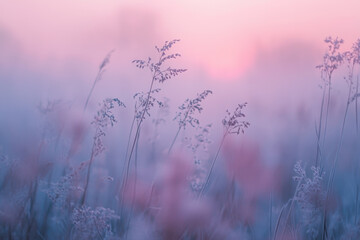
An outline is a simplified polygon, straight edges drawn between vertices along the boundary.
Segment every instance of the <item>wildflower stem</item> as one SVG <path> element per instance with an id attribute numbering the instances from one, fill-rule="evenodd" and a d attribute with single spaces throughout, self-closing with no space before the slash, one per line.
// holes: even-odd
<path id="1" fill-rule="evenodd" d="M 127 159 L 128 155 L 129 146 L 130 146 L 131 137 L 133 130 L 135 122 L 135 115 L 134 118 L 133 118 L 129 134 L 128 139 L 126 150 L 125 159 Z M 120 202 L 119 206 L 121 207 L 121 212 L 122 214 L 123 197 L 120 198 Z M 124 175 L 125 167 L 124 165 L 122 168 L 121 176 L 123 176 Z M 124 180 L 121 187 L 124 188 Z M 116 191 L 119 191 L 119 189 L 117 186 Z M 117 182 L 118 186 L 119 186 L 118 180 Z M 120 215 L 122 215 L 121 213 Z"/>
<path id="2" fill-rule="evenodd" d="M 327 131 L 328 118 L 330 105 L 331 95 L 331 85 L 332 79 L 332 75 L 330 72 L 329 78 L 328 93 L 327 100 L 326 111 L 325 120 L 324 129 L 322 145 L 322 149 L 324 149 L 326 133 Z M 315 167 L 317 167 L 316 165 Z"/>
<path id="3" fill-rule="evenodd" d="M 93 148 L 89 162 L 88 170 L 87 173 L 86 177 L 86 181 L 83 194 L 80 202 L 80 205 L 83 206 L 85 202 L 85 198 L 86 198 L 88 186 L 89 185 L 90 175 L 91 168 L 94 157 L 94 148 Z"/>
<path id="4" fill-rule="evenodd" d="M 128 155 L 129 148 L 131 139 L 131 137 L 133 130 L 135 122 L 135 118 L 136 119 L 134 115 L 134 118 L 133 118 L 131 126 L 129 135 L 128 140 L 127 146 L 126 149 L 125 159 L 127 159 Z"/>
<path id="5" fill-rule="evenodd" d="M 132 196 L 130 212 L 128 219 L 127 226 L 128 230 L 130 227 L 131 220 L 134 210 L 134 204 L 136 195 L 137 177 L 137 159 L 138 151 L 139 139 L 138 137 L 136 144 L 135 157 L 134 162 L 135 166 L 134 181 L 133 193 Z M 127 231 L 125 237 L 125 239 L 127 239 L 128 233 L 130 231 Z"/>
<path id="6" fill-rule="evenodd" d="M 352 85 L 352 81 L 349 81 L 349 88 L 347 100 L 346 107 L 343 119 L 340 136 L 339 144 L 336 151 L 334 161 L 331 170 L 328 183 L 326 194 L 326 198 L 324 212 L 324 216 L 323 225 L 325 231 L 326 228 L 325 224 L 326 225 L 327 205 L 329 198 L 329 193 L 333 183 L 336 167 L 339 156 L 343 141 L 343 138 L 346 120 L 349 107 L 350 103 L 351 91 Z M 323 233 L 322 239 L 325 239 L 325 232 L 324 230 Z"/>
<path id="7" fill-rule="evenodd" d="M 206 179 L 206 180 L 198 196 L 198 199 L 200 199 L 206 187 L 207 186 L 210 179 L 211 174 L 213 170 L 215 163 L 218 157 L 220 151 L 227 135 L 228 133 L 228 128 L 227 128 L 222 138 L 221 142 L 219 146 L 216 154 L 213 160 L 207 176 Z"/>
<path id="8" fill-rule="evenodd" d="M 181 127 L 179 127 L 175 136 L 169 148 L 167 155 L 169 155 L 175 142 L 176 142 L 176 140 L 181 130 Z"/>
<path id="9" fill-rule="evenodd" d="M 174 138 L 170 146 L 167 154 L 169 155 L 172 149 L 173 145 L 174 145 L 181 130 L 182 126 L 180 125 Z M 183 124 L 185 122 L 190 110 L 190 108 L 189 108 L 186 113 L 183 122 L 182 120 Z"/>
<path id="10" fill-rule="evenodd" d="M 200 124 L 198 120 L 191 117 L 191 116 L 194 112 L 196 109 L 200 113 L 202 109 L 199 103 L 203 100 L 205 99 L 205 98 L 208 94 L 212 94 L 212 91 L 208 90 L 205 90 L 204 92 L 199 95 L 198 93 L 198 97 L 192 100 L 186 99 L 185 104 L 187 102 L 186 108 L 184 104 L 178 108 L 182 110 L 186 109 L 186 111 L 183 116 L 184 116 L 181 120 L 182 113 L 179 114 L 175 119 L 178 117 L 180 118 L 179 121 L 179 126 L 176 134 L 170 146 L 168 151 L 168 155 L 169 155 L 171 151 L 173 146 L 175 143 L 180 132 L 183 127 L 184 130 L 187 122 L 189 122 L 194 128 L 194 121 L 196 125 L 197 124 Z"/>
<path id="11" fill-rule="evenodd" d="M 128 160 L 126 175 L 126 178 L 128 178 L 129 170 L 130 166 L 130 162 L 136 145 L 137 140 L 139 137 L 141 124 L 142 124 L 144 116 L 148 107 L 150 97 L 152 89 L 153 89 L 153 85 L 155 80 L 155 77 L 153 77 L 150 87 L 147 97 L 145 106 L 138 124 L 137 123 L 137 127 L 135 137 L 133 142 L 132 145 L 130 153 Z"/>
<path id="12" fill-rule="evenodd" d="M 94 89 L 97 82 L 101 80 L 102 74 L 104 73 L 106 65 L 108 64 L 112 53 L 115 51 L 113 50 L 111 50 L 106 56 L 100 65 L 99 68 L 98 72 L 94 81 L 91 89 L 87 97 L 87 99 L 84 106 L 84 111 L 86 110 L 87 106 Z"/>
<path id="13" fill-rule="evenodd" d="M 355 112 L 356 124 L 357 136 L 359 132 L 358 116 L 358 97 L 356 97 L 355 100 Z M 355 95 L 358 95 L 359 91 L 358 92 L 359 88 L 359 76 L 357 76 L 357 80 L 356 91 Z"/>
<path id="14" fill-rule="evenodd" d="M 355 210 L 355 220 L 354 225 L 356 226 L 357 224 L 358 212 L 358 208 L 359 192 L 359 186 L 357 183 L 356 190 L 356 195 Z"/>
<path id="15" fill-rule="evenodd" d="M 276 240 L 277 233 L 280 225 L 280 221 L 283 214 L 284 210 L 287 206 L 290 203 L 288 202 L 284 205 L 283 205 L 280 211 L 280 213 L 277 220 L 276 227 L 275 227 L 273 240 Z"/>
<path id="16" fill-rule="evenodd" d="M 155 78 L 156 70 L 153 75 L 149 91 L 147 95 L 146 103 L 140 118 L 139 122 L 138 122 L 136 131 L 129 156 L 129 157 L 127 160 L 127 164 L 124 182 L 123 187 L 123 194 L 127 186 L 127 184 L 130 168 L 131 159 L 137 142 L 139 137 L 140 132 L 140 128 L 146 112 L 147 107 L 148 108 L 150 97 L 153 87 L 156 77 Z"/>
<path id="17" fill-rule="evenodd" d="M 99 69 L 99 70 L 95 79 L 88 95 L 84 106 L 84 111 L 86 110 L 88 103 L 92 94 L 96 84 L 99 80 L 101 77 L 102 73 L 102 69 Z"/>
<path id="18" fill-rule="evenodd" d="M 317 133 L 317 151 L 315 164 L 316 168 L 319 162 L 319 158 L 321 154 L 320 140 L 321 138 L 322 122 L 324 107 L 325 96 L 326 90 L 326 84 L 324 84 L 322 98 L 320 112 L 319 125 Z"/>
<path id="19" fill-rule="evenodd" d="M 288 220 L 289 220 L 291 213 L 292 210 L 294 206 L 295 199 L 297 195 L 299 189 L 302 181 L 302 179 L 299 179 L 299 181 L 296 187 L 293 198 L 289 201 L 291 201 L 291 203 L 287 216 L 286 216 L 284 225 L 281 237 L 282 239 L 284 235 L 286 230 Z"/>
<path id="20" fill-rule="evenodd" d="M 269 201 L 270 199 L 269 214 L 269 239 L 271 239 L 272 233 L 272 210 L 273 200 L 272 193 L 270 193 L 270 197 Z"/>

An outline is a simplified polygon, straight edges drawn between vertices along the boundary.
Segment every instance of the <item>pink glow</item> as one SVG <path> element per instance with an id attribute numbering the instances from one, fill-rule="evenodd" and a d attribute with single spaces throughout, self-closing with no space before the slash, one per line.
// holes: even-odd
<path id="1" fill-rule="evenodd" d="M 360 23 L 360 17 L 356 10 L 360 8 L 360 3 L 354 0 L 348 1 L 293 1 L 283 0 L 271 1 L 267 0 L 245 1 L 185 1 L 171 2 L 158 0 L 149 2 L 143 1 L 101 1 L 97 0 L 87 1 L 48 1 L 44 0 L 24 1 L 19 0 L 9 1 L 2 0 L 0 11 L 0 28 L 15 39 L 24 54 L 28 55 L 32 63 L 43 64 L 50 59 L 67 59 L 78 58 L 97 63 L 101 56 L 110 49 L 115 48 L 121 51 L 128 49 L 130 45 L 135 50 L 141 51 L 145 41 L 150 46 L 167 39 L 178 38 L 183 39 L 184 56 L 186 61 L 203 69 L 209 76 L 219 79 L 235 79 L 242 76 L 253 64 L 253 60 L 259 47 L 272 48 L 289 39 L 296 39 L 313 42 L 320 45 L 323 38 L 328 35 L 338 35 L 351 42 L 359 35 Z"/>
<path id="2" fill-rule="evenodd" d="M 0 239 L 277 239 L 359 239 L 360 154 L 360 0 L 172 0 L 0 0 Z"/>

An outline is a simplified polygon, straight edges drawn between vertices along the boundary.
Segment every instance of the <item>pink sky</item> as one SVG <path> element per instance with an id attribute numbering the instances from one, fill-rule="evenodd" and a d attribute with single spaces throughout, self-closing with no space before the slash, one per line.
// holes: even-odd
<path id="1" fill-rule="evenodd" d="M 95 65 L 110 50 L 115 48 L 125 61 L 134 57 L 134 52 L 138 52 L 140 57 L 153 50 L 151 46 L 176 38 L 182 38 L 182 43 L 179 49 L 188 65 L 199 69 L 214 78 L 235 79 L 245 74 L 252 65 L 259 49 L 274 50 L 288 41 L 312 42 L 315 46 L 324 47 L 322 40 L 328 35 L 339 36 L 352 43 L 360 34 L 360 2 L 355 0 L 338 1 L 312 0 L 295 1 L 289 0 L 254 0 L 250 1 L 232 0 L 215 1 L 185 0 L 180 1 L 102 0 L 64 0 L 60 1 L 36 0 L 0 0 L 0 30 L 20 48 L 20 53 L 37 66 L 48 65 L 50 60 L 57 62 L 80 59 Z"/>
<path id="2" fill-rule="evenodd" d="M 161 86 L 163 95 L 171 98 L 171 109 L 173 116 L 178 106 L 186 99 L 205 89 L 213 90 L 214 94 L 205 102 L 204 113 L 198 118 L 205 123 L 214 122 L 214 132 L 222 133 L 221 120 L 226 109 L 232 109 L 238 103 L 249 102 L 246 113 L 252 126 L 247 132 L 247 136 L 252 136 L 270 144 L 268 154 L 274 154 L 273 147 L 283 130 L 284 136 L 298 135 L 300 117 L 309 135 L 314 136 L 314 122 L 318 117 L 320 91 L 318 86 L 321 81 L 319 72 L 314 67 L 321 63 L 327 45 L 322 41 L 328 36 L 338 36 L 346 40 L 345 50 L 360 36 L 360 1 L 304 0 L 300 1 L 284 0 L 224 0 L 220 1 L 180 0 L 154 0 L 0 0 L 0 111 L 5 115 L 16 115 L 13 109 L 17 109 L 19 121 L 31 113 L 40 101 L 61 99 L 83 105 L 101 61 L 110 50 L 115 49 L 103 80 L 93 93 L 91 106 L 95 109 L 97 103 L 107 97 L 118 97 L 128 104 L 127 115 L 132 116 L 133 93 L 147 90 L 149 78 L 146 71 L 140 71 L 131 64 L 132 60 L 154 55 L 154 45 L 161 45 L 165 40 L 182 39 L 173 49 L 182 54 L 182 58 L 175 61 L 173 66 L 189 69 L 182 76 Z M 342 103 L 341 91 L 334 92 L 333 99 L 339 107 Z M 343 76 L 336 76 L 340 81 Z M 338 80 L 336 84 L 344 84 Z"/>

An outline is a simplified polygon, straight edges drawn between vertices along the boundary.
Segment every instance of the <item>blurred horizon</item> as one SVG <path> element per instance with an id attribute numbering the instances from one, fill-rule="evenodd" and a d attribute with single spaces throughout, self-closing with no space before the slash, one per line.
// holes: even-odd
<path id="1" fill-rule="evenodd" d="M 248 1 L 184 1 L 178 2 L 160 1 L 47 1 L 43 0 L 25 1 L 1 1 L 0 15 L 0 109 L 3 115 L 16 120 L 8 121 L 7 117 L 2 119 L 0 123 L 13 129 L 38 105 L 47 101 L 59 99 L 79 106 L 83 104 L 93 82 L 100 64 L 108 52 L 114 50 L 102 79 L 96 87 L 89 106 L 94 110 L 99 102 L 106 97 L 117 97 L 129 105 L 127 117 L 131 116 L 132 96 L 137 92 L 147 90 L 150 76 L 146 71 L 139 71 L 131 62 L 135 59 L 145 59 L 149 56 L 155 57 L 155 45 L 160 46 L 167 40 L 182 39 L 172 50 L 183 55 L 173 65 L 189 70 L 177 79 L 172 79 L 161 86 L 163 96 L 171 96 L 171 107 L 173 116 L 177 107 L 185 100 L 206 89 L 215 92 L 204 105 L 206 121 L 214 123 L 216 135 L 221 133 L 221 120 L 226 109 L 234 108 L 237 103 L 248 102 L 247 116 L 254 127 L 249 129 L 248 135 L 271 144 L 280 136 L 278 132 L 286 132 L 297 127 L 296 119 L 301 118 L 309 135 L 315 136 L 315 122 L 318 117 L 321 77 L 315 66 L 321 63 L 328 46 L 322 41 L 328 36 L 345 38 L 343 49 L 348 49 L 360 34 L 360 15 L 355 12 L 360 3 L 356 1 L 346 1 L 339 3 L 335 1 L 268 1 L 264 0 Z"/>
<path id="2" fill-rule="evenodd" d="M 246 75 L 256 62 L 256 58 L 264 52 L 276 54 L 276 49 L 280 49 L 292 43 L 308 46 L 321 54 L 326 48 L 323 44 L 323 39 L 328 36 L 344 38 L 346 48 L 359 37 L 360 18 L 356 10 L 360 5 L 357 1 L 304 1 L 266 0 L 244 1 L 187 1 L 173 2 L 158 0 L 149 2 L 140 0 L 106 1 L 50 1 L 43 0 L 23 1 L 19 0 L 9 1 L 1 0 L 0 19 L 0 30 L 2 55 L 0 60 L 3 66 L 8 60 L 19 61 L 38 71 L 50 67 L 52 71 L 96 68 L 101 59 L 112 49 L 116 49 L 116 63 L 126 63 L 135 58 L 151 55 L 154 45 L 161 45 L 165 40 L 181 39 L 182 43 L 177 49 L 181 52 L 186 65 L 201 72 L 209 79 L 238 81 Z M 77 67 L 72 66 L 74 62 L 81 65 Z M 321 56 L 313 54 L 321 61 Z M 117 64 L 117 69 L 122 66 Z"/>

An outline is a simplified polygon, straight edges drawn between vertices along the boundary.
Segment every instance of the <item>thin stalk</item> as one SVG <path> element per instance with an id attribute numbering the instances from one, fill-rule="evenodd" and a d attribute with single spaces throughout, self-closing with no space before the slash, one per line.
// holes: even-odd
<path id="1" fill-rule="evenodd" d="M 181 130 L 181 127 L 179 127 L 177 132 L 169 148 L 167 155 L 169 155 L 175 142 L 176 142 L 176 140 Z"/>
<path id="2" fill-rule="evenodd" d="M 32 182 L 31 183 L 28 194 L 30 204 L 29 209 L 30 216 L 29 216 L 27 229 L 26 232 L 26 238 L 29 239 L 30 235 L 31 228 L 35 222 L 36 220 L 36 211 L 34 210 L 36 201 L 37 200 L 38 182 L 38 178 L 37 178 Z M 43 148 L 45 144 L 44 135 L 45 135 L 45 131 L 43 131 L 42 135 L 42 139 L 39 148 L 37 149 L 36 158 L 36 165 L 40 160 L 40 159 Z M 30 222 L 29 220 L 30 218 Z"/>
<path id="3" fill-rule="evenodd" d="M 131 139 L 131 136 L 133 131 L 135 120 L 135 116 L 134 116 L 131 126 L 129 134 L 128 139 L 126 150 L 125 159 L 127 159 L 129 147 Z M 116 191 L 120 190 L 119 189 L 119 187 L 118 174 L 117 177 L 116 184 L 117 182 Z M 124 175 L 125 167 L 124 165 L 121 172 L 121 176 L 123 176 Z M 121 196 L 120 201 L 120 205 L 121 207 L 123 203 L 123 199 Z M 122 187 L 121 185 L 122 189 L 124 186 L 124 182 L 122 182 Z M 121 211 L 122 213 L 122 208 Z"/>
<path id="4" fill-rule="evenodd" d="M 204 185 L 203 186 L 198 196 L 198 199 L 200 199 L 210 179 L 211 174 L 213 170 L 215 163 L 218 157 L 220 151 L 227 135 L 228 134 L 228 130 L 227 128 L 222 138 L 221 142 L 219 146 L 216 154 L 213 160 L 209 171 Z"/>
<path id="5" fill-rule="evenodd" d="M 286 228 L 288 220 L 289 220 L 291 213 L 292 210 L 294 206 L 294 202 L 295 202 L 294 200 L 297 194 L 297 193 L 302 181 L 302 179 L 300 179 L 295 190 L 294 197 L 290 200 L 291 202 L 291 204 L 287 215 L 285 221 L 284 226 L 281 237 L 282 239 L 285 233 Z"/>
<path id="6" fill-rule="evenodd" d="M 86 100 L 84 107 L 84 111 L 86 110 L 88 103 L 92 94 L 96 84 L 101 78 L 103 71 L 104 70 L 100 69 L 99 70 L 95 79 L 93 83 L 89 93 Z"/>
<path id="7" fill-rule="evenodd" d="M 341 131 L 340 136 L 339 144 L 337 148 L 333 164 L 330 174 L 327 189 L 326 194 L 326 198 L 324 211 L 324 215 L 323 226 L 325 230 L 326 215 L 327 213 L 326 206 L 328 201 L 329 195 L 330 190 L 333 183 L 336 167 L 339 156 L 343 141 L 343 138 L 345 126 L 347 115 L 349 108 L 350 103 L 351 89 L 352 85 L 350 82 L 348 94 L 346 107 L 342 123 Z M 323 230 L 323 234 L 322 239 L 325 239 L 324 232 Z"/>
<path id="8" fill-rule="evenodd" d="M 359 186 L 357 183 L 356 190 L 356 196 L 355 211 L 355 220 L 354 225 L 356 226 L 357 224 L 358 212 L 358 208 L 359 192 Z"/>
<path id="9" fill-rule="evenodd" d="M 138 137 L 136 144 L 135 157 L 134 162 L 135 166 L 134 181 L 134 185 L 131 204 L 131 209 L 129 217 L 128 216 L 127 228 L 131 227 L 130 226 L 131 219 L 134 211 L 134 203 L 136 194 L 137 176 L 137 167 L 138 151 L 139 139 Z M 126 231 L 125 238 L 126 239 L 127 239 L 128 233 L 130 231 Z"/>
<path id="10" fill-rule="evenodd" d="M 355 107 L 356 125 L 357 135 L 359 134 L 359 130 L 358 117 L 358 97 L 356 97 L 355 100 Z M 355 92 L 356 96 L 359 92 L 358 89 L 359 91 L 359 76 L 357 76 L 357 77 L 356 94 Z"/>
<path id="11" fill-rule="evenodd" d="M 276 240 L 277 233 L 280 225 L 281 218 L 285 208 L 286 208 L 289 203 L 288 201 L 285 205 L 283 205 L 280 211 L 279 217 L 278 217 L 275 229 L 273 240 Z"/>
<path id="12" fill-rule="evenodd" d="M 134 118 L 133 118 L 129 134 L 128 139 L 126 150 L 125 159 L 127 159 L 128 155 L 129 148 L 131 139 L 132 131 L 133 133 L 134 124 L 136 119 L 134 115 Z"/>
<path id="13" fill-rule="evenodd" d="M 153 161 L 155 159 L 157 151 L 156 144 L 156 139 L 158 135 L 158 124 L 160 123 L 155 122 L 155 127 L 153 135 L 153 140 L 151 144 L 151 152 L 149 156 L 150 156 L 151 161 Z"/>
<path id="14" fill-rule="evenodd" d="M 128 178 L 130 169 L 130 165 L 132 156 L 135 148 L 136 143 L 140 133 L 140 127 L 143 121 L 144 115 L 145 117 L 146 109 L 148 108 L 151 92 L 153 88 L 153 85 L 155 81 L 155 73 L 154 73 L 150 87 L 147 97 L 145 106 L 138 124 L 137 123 L 137 127 L 135 137 L 133 142 L 132 145 L 129 157 L 127 162 L 127 166 L 126 171 L 124 182 L 124 188 L 126 188 Z"/>
<path id="15" fill-rule="evenodd" d="M 322 125 L 322 121 L 324 106 L 325 97 L 326 89 L 326 84 L 324 84 L 323 93 L 322 97 L 320 113 L 319 126 L 317 134 L 317 151 L 315 165 L 317 167 L 321 150 L 320 143 L 321 133 Z"/>
<path id="16" fill-rule="evenodd" d="M 323 137 L 322 148 L 324 149 L 326 133 L 327 132 L 328 118 L 330 105 L 331 95 L 331 86 L 332 76 L 330 72 L 329 81 L 328 92 L 327 101 L 326 110 L 325 121 Z"/>
<path id="17" fill-rule="evenodd" d="M 318 156 L 317 158 L 320 158 L 321 161 L 323 156 L 322 154 L 322 150 L 320 146 L 320 142 L 321 141 L 317 140 L 317 156 Z M 317 129 L 316 122 L 315 123 L 315 132 L 317 137 L 320 138 L 319 135 L 320 137 L 320 131 L 321 130 Z M 316 160 L 315 165 L 317 166 L 319 164 L 321 163 L 318 163 L 317 159 Z"/>
<path id="18" fill-rule="evenodd" d="M 355 218 L 355 226 L 357 223 L 358 213 L 358 209 L 359 191 L 359 186 L 357 183 L 356 190 L 356 204 L 355 209 L 356 213 Z M 355 108 L 356 120 L 357 136 L 357 140 L 359 140 L 359 136 L 358 119 L 358 111 L 357 113 L 358 105 L 358 99 L 356 96 L 355 101 Z M 357 76 L 357 83 L 355 96 L 356 95 L 358 94 L 359 80 L 359 76 Z M 356 176 L 357 171 L 358 173 L 359 164 L 356 164 L 357 166 L 355 174 L 355 178 Z"/>
<path id="19" fill-rule="evenodd" d="M 156 71 L 154 71 L 154 72 L 150 86 L 146 100 L 145 106 L 141 115 L 139 122 L 138 122 L 136 131 L 134 139 L 132 145 L 129 157 L 127 158 L 126 171 L 123 182 L 122 189 L 122 199 L 126 189 L 129 175 L 130 169 L 131 159 L 137 142 L 139 138 L 140 132 L 140 128 L 144 118 L 146 111 L 146 110 L 148 107 L 150 99 L 150 97 L 153 87 L 156 77 Z M 121 205 L 121 217 L 123 213 L 122 214 L 123 209 Z M 123 202 L 121 199 L 121 204 L 122 206 Z M 129 138 L 131 135 L 130 133 L 130 135 Z"/>
<path id="20" fill-rule="evenodd" d="M 271 239 L 272 233 L 272 206 L 273 204 L 272 193 L 270 193 L 270 199 L 269 214 L 269 239 Z"/>
<path id="21" fill-rule="evenodd" d="M 181 130 L 182 126 L 180 124 L 177 132 L 170 146 L 167 154 L 169 155 L 175 142 L 176 142 L 178 136 Z M 188 116 L 190 109 L 191 109 L 190 106 L 189 106 L 187 111 L 184 117 L 184 119 L 179 123 L 183 122 L 181 123 L 185 123 L 186 120 Z"/>
<path id="22" fill-rule="evenodd" d="M 115 51 L 113 50 L 109 52 L 103 60 L 99 67 L 99 69 L 95 79 L 88 95 L 84 106 L 84 113 L 86 109 L 89 101 L 94 89 L 96 84 L 101 78 L 103 73 L 104 73 L 106 65 L 108 64 L 112 53 Z"/>
<path id="23" fill-rule="evenodd" d="M 336 164 L 338 160 L 343 141 L 343 138 L 345 126 L 347 115 L 349 109 L 351 96 L 352 83 L 350 80 L 349 85 L 349 89 L 348 94 L 346 107 L 342 124 L 340 139 L 340 140 L 336 153 L 334 161 L 334 164 L 332 169 L 333 173 L 332 178 L 330 175 L 331 179 L 331 187 L 333 180 L 334 176 L 336 167 Z M 353 67 L 352 70 L 350 71 L 353 71 Z"/>
<path id="24" fill-rule="evenodd" d="M 90 178 L 90 174 L 91 168 L 93 162 L 94 156 L 94 150 L 93 148 L 89 162 L 88 170 L 87 172 L 86 179 L 86 183 L 84 189 L 84 190 L 80 203 L 81 206 L 84 205 L 87 192 Z"/>

